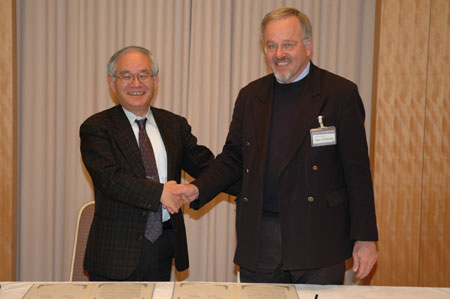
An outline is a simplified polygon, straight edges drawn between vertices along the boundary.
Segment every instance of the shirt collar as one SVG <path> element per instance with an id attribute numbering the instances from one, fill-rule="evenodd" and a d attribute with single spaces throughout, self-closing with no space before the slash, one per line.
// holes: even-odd
<path id="1" fill-rule="evenodd" d="M 135 115 L 135 114 L 129 111 L 122 106 L 122 108 L 127 118 L 132 126 L 134 125 L 136 120 L 141 120 L 139 119 L 147 118 L 148 121 L 151 125 L 156 127 L 156 123 L 153 116 L 152 110 L 149 107 L 148 111 L 144 117 Z"/>

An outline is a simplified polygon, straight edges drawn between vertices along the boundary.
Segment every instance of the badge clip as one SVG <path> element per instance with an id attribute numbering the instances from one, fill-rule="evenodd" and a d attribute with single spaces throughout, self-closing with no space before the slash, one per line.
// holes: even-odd
<path id="1" fill-rule="evenodd" d="M 311 139 L 311 145 L 312 147 L 316 147 L 332 145 L 336 145 L 337 141 L 336 140 L 336 128 L 333 126 L 324 126 L 323 121 L 323 117 L 324 116 L 320 115 L 317 118 L 319 123 L 319 127 L 318 128 L 310 129 Z"/>

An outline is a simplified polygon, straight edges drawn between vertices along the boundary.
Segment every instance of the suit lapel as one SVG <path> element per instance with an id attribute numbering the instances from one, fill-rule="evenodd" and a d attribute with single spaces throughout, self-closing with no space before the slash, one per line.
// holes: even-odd
<path id="1" fill-rule="evenodd" d="M 145 171 L 142 160 L 139 148 L 134 133 L 126 116 L 121 106 L 119 105 L 111 109 L 111 115 L 112 123 L 114 127 L 114 135 L 113 137 L 116 143 L 124 158 L 127 160 L 138 177 L 145 177 Z"/>
<path id="2" fill-rule="evenodd" d="M 261 178 L 263 178 L 267 155 L 267 150 L 270 126 L 271 122 L 271 115 L 273 100 L 273 91 L 274 77 L 272 74 L 269 78 L 258 98 L 256 101 L 253 101 L 253 109 L 251 109 L 254 114 L 256 137 L 257 147 L 258 161 L 258 165 L 259 171 Z"/>
<path id="3" fill-rule="evenodd" d="M 167 158 L 167 180 L 171 180 L 174 176 L 173 166 L 175 163 L 174 159 L 177 157 L 174 154 L 175 148 L 175 143 L 173 131 L 172 124 L 169 118 L 165 117 L 158 109 L 151 107 L 152 113 L 163 141 L 165 147 Z"/>
<path id="4" fill-rule="evenodd" d="M 287 166 L 295 154 L 305 141 L 306 139 L 310 137 L 310 129 L 314 124 L 315 120 L 317 124 L 318 124 L 316 119 L 322 108 L 326 95 L 321 90 L 320 74 L 318 68 L 311 63 L 310 75 L 308 76 L 304 91 L 297 105 L 296 110 L 297 112 L 294 118 L 292 130 L 293 133 L 288 146 L 283 157 L 281 171 Z"/>

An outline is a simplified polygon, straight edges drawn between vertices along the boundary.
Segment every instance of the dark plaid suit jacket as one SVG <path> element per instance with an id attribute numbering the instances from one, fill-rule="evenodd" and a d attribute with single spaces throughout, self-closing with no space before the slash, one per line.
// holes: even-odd
<path id="1" fill-rule="evenodd" d="M 92 179 L 95 193 L 95 213 L 88 239 L 83 267 L 89 272 L 106 277 L 119 280 L 129 277 L 136 268 L 141 252 L 148 210 L 156 211 L 159 205 L 163 188 L 162 184 L 146 179 L 145 171 L 136 139 L 129 122 L 121 106 L 119 105 L 88 118 L 80 127 L 81 151 L 84 163 Z M 191 134 L 191 129 L 186 119 L 164 110 L 151 108 L 166 148 L 168 164 L 167 168 L 168 180 L 180 181 L 182 169 L 194 177 L 198 177 L 213 158 L 213 154 L 208 148 L 198 145 L 196 137 Z M 171 215 L 175 244 L 175 266 L 180 271 L 187 269 L 189 265 L 184 221 L 181 209 L 179 213 Z"/>

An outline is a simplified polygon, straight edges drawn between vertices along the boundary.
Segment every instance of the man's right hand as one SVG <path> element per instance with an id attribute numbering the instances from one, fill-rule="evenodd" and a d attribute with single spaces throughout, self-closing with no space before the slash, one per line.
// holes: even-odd
<path id="1" fill-rule="evenodd" d="M 163 190 L 160 201 L 164 208 L 165 208 L 172 214 L 177 213 L 184 203 L 180 195 L 179 195 L 175 193 L 175 189 L 177 185 L 176 181 L 168 181 L 168 182 L 164 184 Z"/>

